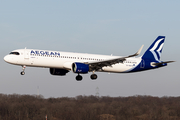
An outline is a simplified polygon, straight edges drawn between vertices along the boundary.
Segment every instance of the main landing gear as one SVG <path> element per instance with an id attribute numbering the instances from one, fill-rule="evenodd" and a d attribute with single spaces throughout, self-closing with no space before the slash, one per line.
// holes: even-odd
<path id="1" fill-rule="evenodd" d="M 80 75 L 79 76 L 79 72 L 77 76 L 76 75 L 76 80 L 79 81 L 80 81 L 84 78 Z M 89 77 L 93 80 L 97 79 L 97 75 L 93 73 L 93 74 Z"/>
<path id="2" fill-rule="evenodd" d="M 97 75 L 95 74 L 93 74 L 89 77 L 93 80 L 97 79 Z"/>
<path id="3" fill-rule="evenodd" d="M 23 75 L 26 73 L 24 72 L 26 67 L 25 64 L 23 67 L 22 65 L 22 69 L 23 71 L 19 74 Z"/>
<path id="4" fill-rule="evenodd" d="M 79 81 L 81 81 L 83 77 L 80 75 L 79 76 L 79 72 L 77 76 L 76 75 L 76 80 Z"/>
<path id="5" fill-rule="evenodd" d="M 89 77 L 93 80 L 97 79 L 97 76 L 94 72 L 96 71 L 93 71 L 93 74 Z"/>

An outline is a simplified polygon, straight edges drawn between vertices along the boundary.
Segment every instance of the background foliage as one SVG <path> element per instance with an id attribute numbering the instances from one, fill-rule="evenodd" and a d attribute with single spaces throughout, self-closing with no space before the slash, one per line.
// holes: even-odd
<path id="1" fill-rule="evenodd" d="M 163 120 L 175 120 L 180 119 L 180 97 L 162 97 L 142 96 L 120 97 L 112 97 L 104 96 L 100 97 L 92 96 L 78 96 L 74 98 L 63 97 L 61 98 L 51 98 L 45 99 L 41 96 L 20 95 L 16 94 L 10 95 L 0 94 L 0 120 L 45 120 L 45 116 L 47 115 L 49 120 Z"/>

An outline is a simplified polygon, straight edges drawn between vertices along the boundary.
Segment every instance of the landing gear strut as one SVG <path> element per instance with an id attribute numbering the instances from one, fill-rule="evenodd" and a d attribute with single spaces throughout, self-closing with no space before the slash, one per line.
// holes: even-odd
<path id="1" fill-rule="evenodd" d="M 26 67 L 25 64 L 23 67 L 22 65 L 22 69 L 23 71 L 19 74 L 23 75 L 26 73 L 24 72 Z"/>
<path id="2" fill-rule="evenodd" d="M 82 77 L 83 76 L 79 75 L 79 72 L 77 76 L 76 75 L 76 80 L 79 81 L 83 80 L 82 79 Z"/>

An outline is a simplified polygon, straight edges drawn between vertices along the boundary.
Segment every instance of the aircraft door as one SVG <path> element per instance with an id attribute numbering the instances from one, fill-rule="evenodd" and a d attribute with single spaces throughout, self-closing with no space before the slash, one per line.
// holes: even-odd
<path id="1" fill-rule="evenodd" d="M 142 59 L 141 63 L 140 68 L 144 68 L 145 66 L 145 61 Z"/>
<path id="2" fill-rule="evenodd" d="M 29 60 L 29 51 L 26 49 L 24 49 L 24 59 Z"/>

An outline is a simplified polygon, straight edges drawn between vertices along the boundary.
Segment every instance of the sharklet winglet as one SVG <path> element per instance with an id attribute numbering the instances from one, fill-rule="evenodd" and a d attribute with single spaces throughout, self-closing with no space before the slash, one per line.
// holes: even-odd
<path id="1" fill-rule="evenodd" d="M 143 44 L 140 49 L 134 54 L 127 57 L 131 57 L 136 56 L 140 54 L 144 46 Z"/>

